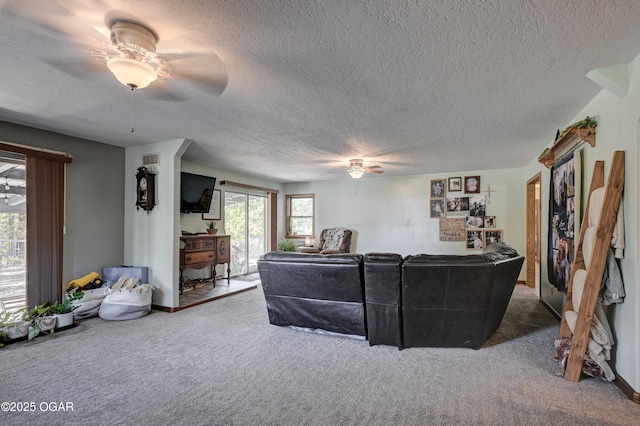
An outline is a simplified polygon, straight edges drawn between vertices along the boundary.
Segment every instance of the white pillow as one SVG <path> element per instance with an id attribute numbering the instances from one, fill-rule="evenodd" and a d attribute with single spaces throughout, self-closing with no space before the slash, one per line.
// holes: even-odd
<path id="1" fill-rule="evenodd" d="M 573 279 L 572 294 L 572 299 L 573 307 L 574 311 L 578 312 L 580 307 L 582 297 L 587 274 L 587 271 L 583 269 L 580 269 L 575 271 Z"/>
<path id="2" fill-rule="evenodd" d="M 589 267 L 594 245 L 596 236 L 597 229 L 596 225 L 591 227 L 588 227 L 585 231 L 583 243 L 582 247 L 585 266 L 588 270 Z"/>

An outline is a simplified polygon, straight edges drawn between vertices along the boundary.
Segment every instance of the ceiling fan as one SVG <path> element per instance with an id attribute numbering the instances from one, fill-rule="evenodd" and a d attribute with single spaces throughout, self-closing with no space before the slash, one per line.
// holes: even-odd
<path id="1" fill-rule="evenodd" d="M 190 52 L 190 47 L 183 45 L 177 46 L 176 40 L 165 40 L 161 43 L 157 33 L 132 12 L 109 10 L 110 6 L 114 8 L 120 4 L 112 2 L 63 2 L 59 0 L 51 0 L 43 4 L 44 8 L 35 8 L 21 1 L 9 0 L 0 9 L 0 14 L 8 15 L 16 24 L 48 37 L 60 40 L 64 43 L 55 58 L 41 58 L 44 62 L 73 77 L 90 77 L 96 74 L 95 62 L 104 63 L 120 83 L 132 89 L 141 89 L 152 85 L 156 100 L 185 100 L 180 96 L 172 95 L 163 84 L 151 84 L 157 80 L 182 81 L 199 85 L 213 95 L 221 95 L 228 85 L 228 75 L 222 60 L 213 52 Z M 81 47 L 85 54 L 79 57 L 69 57 L 65 55 L 72 46 Z M 175 31 L 171 22 L 157 24 L 167 32 Z"/>
<path id="2" fill-rule="evenodd" d="M 350 167 L 346 170 L 352 178 L 357 179 L 361 178 L 365 173 L 369 173 L 382 174 L 381 166 L 377 165 L 369 166 L 364 168 L 364 161 L 361 159 L 350 159 Z"/>

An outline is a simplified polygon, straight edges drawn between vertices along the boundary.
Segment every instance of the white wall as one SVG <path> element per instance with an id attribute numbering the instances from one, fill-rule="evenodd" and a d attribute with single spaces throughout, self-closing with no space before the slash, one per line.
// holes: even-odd
<path id="1" fill-rule="evenodd" d="M 190 141 L 183 139 L 171 141 L 126 148 L 125 173 L 125 189 L 124 228 L 125 232 L 124 247 L 124 261 L 126 265 L 149 267 L 149 283 L 157 287 L 153 294 L 153 303 L 160 306 L 171 307 L 178 307 L 179 236 L 180 232 L 179 213 L 180 158 Z M 143 154 L 160 153 L 160 164 L 151 168 L 156 174 L 156 207 L 148 214 L 142 210 L 136 210 L 135 204 L 136 194 L 136 171 L 142 164 Z"/>
<path id="2" fill-rule="evenodd" d="M 225 233 L 224 224 L 224 197 L 225 191 L 230 191 L 255 194 L 260 195 L 266 195 L 266 192 L 242 188 L 238 188 L 228 185 L 220 185 L 223 180 L 275 190 L 279 191 L 278 202 L 278 216 L 277 221 L 278 227 L 277 231 L 279 236 L 283 235 L 284 213 L 284 205 L 283 184 L 246 176 L 225 170 L 210 167 L 185 161 L 181 161 L 181 170 L 186 172 L 216 177 L 216 184 L 215 189 L 221 190 L 221 220 L 217 221 L 216 227 L 220 234 Z M 180 224 L 181 230 L 193 233 L 206 231 L 206 221 L 202 221 L 202 214 L 180 214 Z M 199 270 L 193 270 L 189 269 L 184 272 L 185 276 L 192 279 L 209 277 L 207 269 Z M 217 265 L 216 270 L 216 274 L 226 276 L 226 265 Z M 232 240 L 231 245 L 235 245 Z"/>
<path id="3" fill-rule="evenodd" d="M 609 308 L 609 315 L 616 342 L 613 351 L 613 367 L 635 390 L 640 389 L 640 293 L 637 288 L 638 278 L 638 271 L 636 266 L 640 260 L 637 243 L 639 237 L 638 220 L 638 142 L 639 136 L 638 123 L 640 115 L 640 56 L 633 61 L 629 94 L 621 99 L 603 89 L 584 109 L 577 114 L 572 122 L 578 121 L 588 116 L 596 116 L 598 123 L 596 134 L 596 146 L 592 148 L 588 146 L 581 148 L 583 159 L 583 194 L 588 194 L 589 186 L 593 173 L 595 161 L 603 159 L 605 166 L 605 185 L 607 181 L 614 150 L 625 150 L 625 175 L 624 206 L 626 246 L 625 258 L 620 262 L 627 296 L 624 303 Z M 526 169 L 526 178 L 533 177 L 538 171 L 542 172 L 543 227 L 548 225 L 548 203 L 543 201 L 549 199 L 549 171 L 534 160 Z M 546 276 L 547 262 L 543 254 L 542 265 L 542 297 L 558 311 L 562 313 L 563 293 L 549 292 L 550 285 Z M 546 232 L 543 228 L 542 245 L 543 253 L 548 245 Z M 586 204 L 586 198 L 582 205 Z"/>
<path id="4" fill-rule="evenodd" d="M 348 177 L 334 181 L 285 184 L 286 194 L 314 193 L 316 210 L 315 235 L 317 239 L 322 229 L 330 227 L 345 227 L 354 231 L 351 252 L 363 253 L 378 251 L 395 252 L 404 255 L 421 253 L 444 254 L 468 254 L 477 252 L 466 249 L 465 242 L 439 242 L 439 220 L 430 218 L 430 180 L 481 175 L 481 190 L 485 191 L 490 184 L 492 192 L 487 202 L 486 214 L 497 217 L 497 229 L 503 229 L 503 239 L 524 255 L 526 246 L 525 223 L 525 195 L 526 183 L 523 169 L 503 169 L 501 170 L 459 171 L 446 174 L 420 175 L 404 177 L 365 176 L 357 181 Z M 457 192 L 450 195 L 460 195 L 464 193 Z M 520 280 L 525 277 L 524 268 Z"/>

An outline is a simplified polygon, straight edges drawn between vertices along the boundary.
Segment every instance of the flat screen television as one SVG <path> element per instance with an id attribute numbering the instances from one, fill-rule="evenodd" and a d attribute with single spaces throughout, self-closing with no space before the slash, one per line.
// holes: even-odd
<path id="1" fill-rule="evenodd" d="M 208 213 L 210 208 L 211 202 L 216 181 L 215 177 L 199 175 L 185 172 L 181 172 L 181 189 L 180 196 L 181 198 L 180 213 Z"/>

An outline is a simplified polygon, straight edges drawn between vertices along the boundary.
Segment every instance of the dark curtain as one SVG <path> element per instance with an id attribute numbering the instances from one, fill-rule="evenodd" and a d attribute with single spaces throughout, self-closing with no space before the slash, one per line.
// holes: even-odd
<path id="1" fill-rule="evenodd" d="M 44 158 L 26 156 L 27 205 L 27 305 L 31 306 L 48 301 L 52 302 L 61 300 L 62 292 L 64 201 L 64 183 L 65 163 Z"/>

